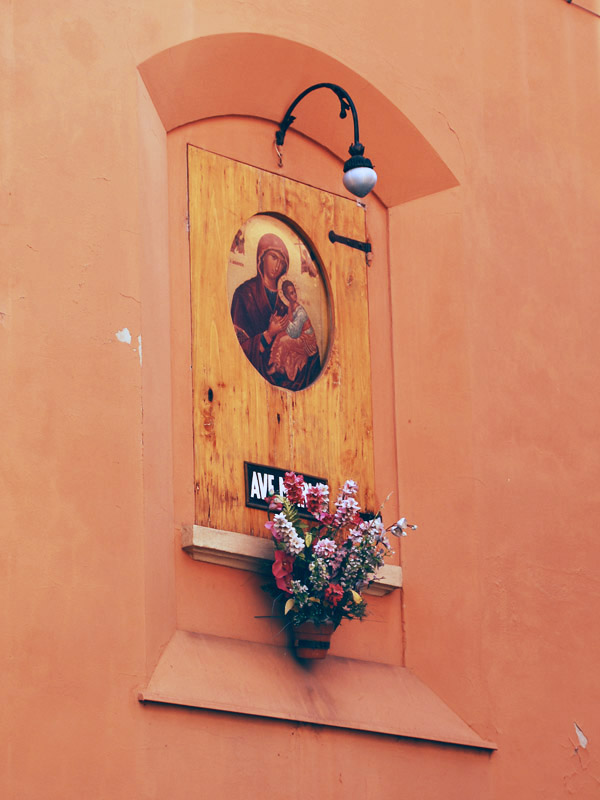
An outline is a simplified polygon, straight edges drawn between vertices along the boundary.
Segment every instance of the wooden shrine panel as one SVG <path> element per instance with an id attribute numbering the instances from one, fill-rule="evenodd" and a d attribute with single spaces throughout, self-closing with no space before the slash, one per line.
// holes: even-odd
<path id="1" fill-rule="evenodd" d="M 365 240 L 364 210 L 358 203 L 191 146 L 188 150 L 192 318 L 192 354 L 194 415 L 195 523 L 200 525 L 261 536 L 268 535 L 264 527 L 266 512 L 245 507 L 244 461 L 270 465 L 327 478 L 333 496 L 348 477 L 359 482 L 359 503 L 372 510 L 374 498 L 372 423 L 366 263 L 364 253 L 329 241 L 329 231 L 360 240 Z M 318 378 L 298 392 L 271 383 L 260 374 L 243 351 L 232 322 L 228 266 L 236 234 L 257 214 L 271 215 L 277 225 L 287 221 L 301 233 L 319 259 L 329 295 L 329 352 Z M 248 278 L 256 277 L 256 246 L 248 258 Z"/>

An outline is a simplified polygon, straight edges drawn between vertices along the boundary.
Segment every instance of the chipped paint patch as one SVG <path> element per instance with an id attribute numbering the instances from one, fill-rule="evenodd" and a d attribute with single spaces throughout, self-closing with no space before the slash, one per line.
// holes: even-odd
<path id="1" fill-rule="evenodd" d="M 118 331 L 115 335 L 117 339 L 121 342 L 131 344 L 131 335 L 128 329 L 126 327 Z"/>
<path id="2" fill-rule="evenodd" d="M 578 725 L 574 723 L 575 730 L 579 743 L 582 748 L 587 748 L 588 743 L 588 739 Z"/>
<path id="3" fill-rule="evenodd" d="M 142 339 L 141 335 L 138 335 L 138 348 L 140 367 L 142 364 Z"/>

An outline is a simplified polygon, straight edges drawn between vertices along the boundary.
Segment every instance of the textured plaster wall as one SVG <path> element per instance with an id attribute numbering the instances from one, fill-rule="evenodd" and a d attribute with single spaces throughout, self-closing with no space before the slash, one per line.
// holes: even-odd
<path id="1" fill-rule="evenodd" d="M 6 2 L 0 24 L 0 106 L 3 110 L 0 149 L 0 379 L 2 387 L 2 529 L 0 642 L 3 679 L 0 793 L 11 800 L 212 796 L 342 797 L 349 791 L 403 797 L 596 797 L 600 777 L 598 664 L 598 412 L 597 324 L 599 20 L 560 0 L 485 4 L 474 2 L 299 2 L 108 2 L 35 4 Z M 170 418 L 158 425 L 156 411 L 170 408 L 170 390 L 160 378 L 170 371 L 169 308 L 159 302 L 166 290 L 166 135 L 138 78 L 137 65 L 164 49 L 200 36 L 231 32 L 269 33 L 322 50 L 373 84 L 413 122 L 456 176 L 459 187 L 393 208 L 389 211 L 398 466 L 403 507 L 420 525 L 419 534 L 403 547 L 406 663 L 482 735 L 497 741 L 500 749 L 490 758 L 463 751 L 272 723 L 258 730 L 251 722 L 223 715 L 139 706 L 135 695 L 176 621 L 172 565 L 159 570 L 149 551 L 175 551 Z M 165 220 L 165 228 L 148 227 L 148 218 Z"/>
<path id="2" fill-rule="evenodd" d="M 391 210 L 392 250 L 400 255 L 393 303 L 403 321 L 396 344 L 399 457 L 406 495 L 419 503 L 414 512 L 427 531 L 418 542 L 404 548 L 407 663 L 429 679 L 452 705 L 459 701 L 466 719 L 500 745 L 492 761 L 495 797 L 595 796 L 600 775 L 596 746 L 599 699 L 594 670 L 600 647 L 596 620 L 599 600 L 597 531 L 598 511 L 597 314 L 598 188 L 598 20 L 563 3 L 533 3 L 492 9 L 475 3 L 463 17 L 455 41 L 444 35 L 440 61 L 448 67 L 448 81 L 434 76 L 435 64 L 420 66 L 446 98 L 439 105 L 460 147 L 460 188 Z M 574 722 L 579 724 L 589 740 L 585 749 L 578 743 Z M 439 585 L 439 573 L 445 573 L 449 582 Z"/>

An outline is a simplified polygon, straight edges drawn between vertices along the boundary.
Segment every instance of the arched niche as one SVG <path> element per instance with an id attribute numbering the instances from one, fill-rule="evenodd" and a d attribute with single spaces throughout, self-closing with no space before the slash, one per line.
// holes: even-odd
<path id="1" fill-rule="evenodd" d="M 190 433 L 193 415 L 190 358 L 189 245 L 186 224 L 187 207 L 185 146 L 190 143 L 267 170 L 278 171 L 271 144 L 275 129 L 293 98 L 312 83 L 327 81 L 343 85 L 358 106 L 362 140 L 379 173 L 377 196 L 368 200 L 369 234 L 375 252 L 386 262 L 392 232 L 401 233 L 386 210 L 426 196 L 447 197 L 444 191 L 458 185 L 457 179 L 424 136 L 390 100 L 350 68 L 323 53 L 302 44 L 267 35 L 235 33 L 203 37 L 166 49 L 139 65 L 140 83 L 138 99 L 139 141 L 139 201 L 142 325 L 144 345 L 142 396 L 144 415 L 144 508 L 147 541 L 145 565 L 147 584 L 157 590 L 147 594 L 146 627 L 148 662 L 153 665 L 176 626 L 176 579 L 171 540 L 165 533 L 176 519 L 187 524 L 194 516 L 193 454 Z M 331 192 L 341 192 L 341 166 L 352 138 L 351 120 L 339 120 L 339 103 L 333 94 L 324 90 L 309 95 L 297 109 L 297 119 L 286 138 L 283 175 Z M 389 425 L 395 414 L 391 316 L 372 313 L 370 329 L 372 355 L 376 481 L 380 498 L 397 484 L 397 456 Z M 376 309 L 401 308 L 407 300 L 399 287 L 393 297 L 392 272 L 387 268 L 369 270 L 369 303 Z M 191 579 L 178 586 L 185 597 L 185 614 L 194 614 L 204 603 L 189 601 L 204 589 Z M 193 620 L 185 618 L 188 629 L 195 629 Z M 400 208 L 411 213 L 411 203 Z"/>
<path id="2" fill-rule="evenodd" d="M 293 41 L 263 34 L 235 33 L 203 37 L 172 47 L 150 58 L 139 66 L 140 73 L 166 132 L 191 122 L 209 118 L 235 115 L 260 118 L 279 122 L 292 99 L 311 84 L 326 81 L 342 85 L 351 94 L 359 113 L 361 139 L 378 172 L 377 194 L 386 206 L 390 207 L 459 185 L 457 179 L 424 137 L 399 109 L 372 85 L 344 64 L 317 50 Z M 332 93 L 322 90 L 308 96 L 296 110 L 297 119 L 293 127 L 345 160 L 352 133 L 350 120 L 339 121 L 339 102 Z"/>

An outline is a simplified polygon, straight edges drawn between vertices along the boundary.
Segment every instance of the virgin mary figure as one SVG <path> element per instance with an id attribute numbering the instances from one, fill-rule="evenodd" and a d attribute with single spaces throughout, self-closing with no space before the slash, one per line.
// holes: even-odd
<path id="1" fill-rule="evenodd" d="M 320 370 L 319 357 L 309 359 L 292 380 L 284 373 L 270 371 L 271 350 L 276 337 L 284 331 L 289 322 L 289 309 L 278 296 L 278 282 L 289 271 L 289 255 L 287 247 L 280 237 L 273 233 L 267 233 L 260 237 L 257 248 L 257 272 L 255 276 L 245 281 L 237 287 L 233 295 L 231 307 L 231 315 L 238 340 L 247 358 L 264 378 L 274 385 L 296 391 L 304 388 L 314 381 Z"/>

